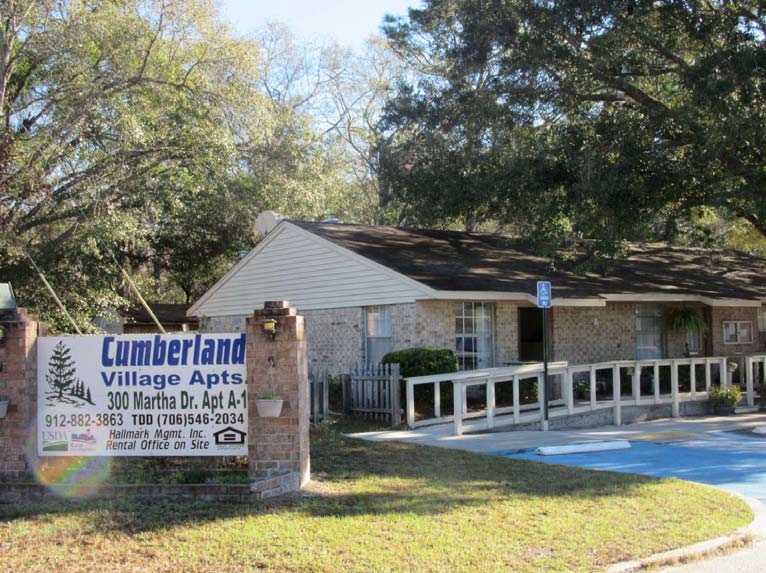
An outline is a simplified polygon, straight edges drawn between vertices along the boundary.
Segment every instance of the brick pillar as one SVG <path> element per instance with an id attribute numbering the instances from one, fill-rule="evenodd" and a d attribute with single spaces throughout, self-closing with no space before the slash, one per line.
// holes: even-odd
<path id="1" fill-rule="evenodd" d="M 7 399 L 9 403 L 7 415 L 0 420 L 0 476 L 16 478 L 31 474 L 30 464 L 26 457 L 27 451 L 35 451 L 35 447 L 27 448 L 36 430 L 33 424 L 37 407 L 37 388 L 36 339 L 47 332 L 47 325 L 38 322 L 35 316 L 28 315 L 24 309 L 0 311 L 0 324 L 5 330 L 5 338 L 0 344 L 0 399 Z"/>
<path id="2" fill-rule="evenodd" d="M 257 310 L 247 320 L 247 370 L 249 421 L 249 473 L 252 491 L 262 498 L 271 497 L 299 489 L 308 482 L 310 474 L 309 450 L 308 371 L 304 321 L 286 301 L 266 301 L 263 310 Z M 275 393 L 285 400 L 280 417 L 260 417 L 256 405 L 257 396 L 264 393 Z M 263 323 L 271 318 L 277 321 L 277 332 L 273 337 L 264 333 Z"/>

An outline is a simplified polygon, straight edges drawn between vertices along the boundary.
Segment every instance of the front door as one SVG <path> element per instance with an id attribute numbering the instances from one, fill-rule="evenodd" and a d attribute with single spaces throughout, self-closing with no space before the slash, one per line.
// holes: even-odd
<path id="1" fill-rule="evenodd" d="M 543 361 L 543 314 L 542 309 L 534 307 L 521 307 L 519 310 L 519 359 L 523 362 L 539 362 Z"/>

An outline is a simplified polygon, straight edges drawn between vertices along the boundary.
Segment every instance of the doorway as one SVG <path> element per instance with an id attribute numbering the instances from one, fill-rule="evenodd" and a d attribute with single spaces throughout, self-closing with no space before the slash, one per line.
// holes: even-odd
<path id="1" fill-rule="evenodd" d="M 543 315 L 542 309 L 534 307 L 523 307 L 519 309 L 519 360 L 523 362 L 539 362 L 543 361 Z"/>

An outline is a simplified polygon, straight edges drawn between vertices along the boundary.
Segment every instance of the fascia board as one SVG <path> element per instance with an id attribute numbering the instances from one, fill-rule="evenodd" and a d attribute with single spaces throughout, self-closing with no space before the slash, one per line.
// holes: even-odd
<path id="1" fill-rule="evenodd" d="M 764 298 L 758 297 L 751 299 L 720 299 L 696 295 L 679 294 L 657 293 L 647 293 L 645 294 L 602 294 L 601 296 L 606 300 L 612 302 L 695 302 L 704 304 L 713 307 L 756 307 L 761 305 Z"/>
<path id="2" fill-rule="evenodd" d="M 521 302 L 536 305 L 537 301 L 536 295 L 518 292 L 488 291 L 444 291 L 440 290 L 435 292 L 435 297 L 428 297 L 443 300 L 463 300 L 486 301 L 500 301 Z M 606 300 L 599 298 L 573 298 L 553 297 L 551 301 L 553 307 L 570 307 L 574 306 L 583 307 L 602 307 L 606 306 Z"/>
<path id="3" fill-rule="evenodd" d="M 700 302 L 712 307 L 759 307 L 763 304 L 760 300 L 734 299 L 713 299 L 704 297 L 700 297 Z"/>
<path id="4" fill-rule="evenodd" d="M 534 303 L 537 298 L 527 293 L 492 291 L 485 291 L 433 290 L 433 296 L 420 298 L 417 300 L 428 300 L 432 299 L 441 300 L 465 300 L 488 301 L 500 300 L 505 301 L 514 301 Z"/>

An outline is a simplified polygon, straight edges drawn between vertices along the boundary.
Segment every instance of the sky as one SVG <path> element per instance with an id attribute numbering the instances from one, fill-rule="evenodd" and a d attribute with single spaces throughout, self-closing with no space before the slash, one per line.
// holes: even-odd
<path id="1" fill-rule="evenodd" d="M 334 40 L 344 46 L 355 49 L 361 47 L 367 38 L 380 33 L 380 26 L 385 14 L 406 15 L 408 6 L 417 7 L 421 5 L 421 0 L 217 0 L 223 19 L 232 25 L 239 33 L 246 34 L 261 27 L 269 21 L 279 21 L 285 23 L 298 38 L 309 40 Z"/>

